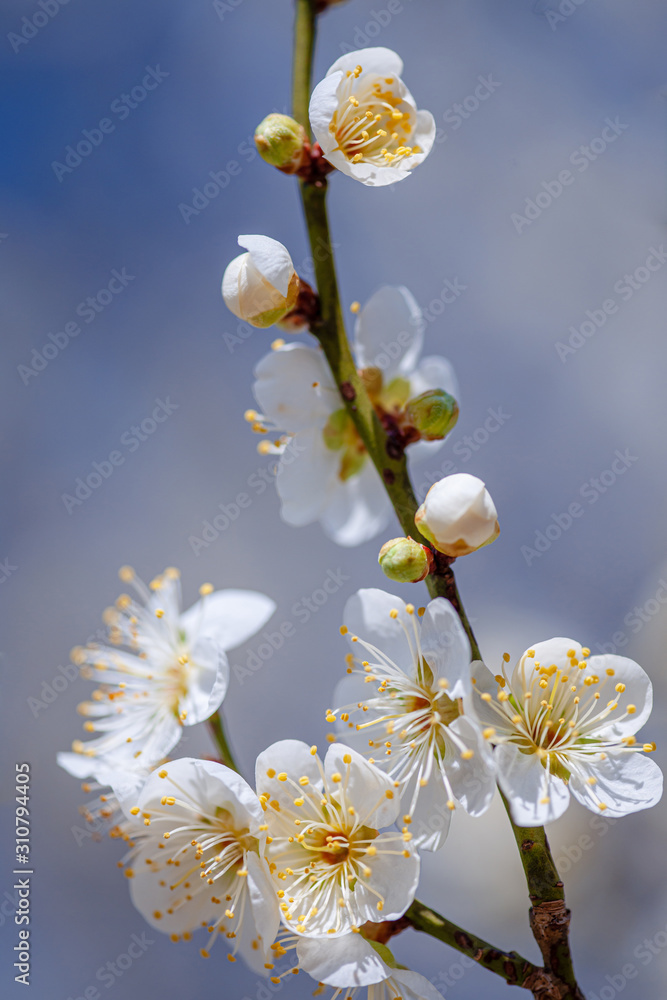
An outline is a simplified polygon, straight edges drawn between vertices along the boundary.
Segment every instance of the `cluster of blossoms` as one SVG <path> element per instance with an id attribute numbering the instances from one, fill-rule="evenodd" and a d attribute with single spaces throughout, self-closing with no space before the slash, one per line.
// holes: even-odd
<path id="1" fill-rule="evenodd" d="M 131 899 L 146 921 L 178 942 L 207 931 L 201 954 L 207 958 L 218 936 L 227 941 L 231 962 L 240 954 L 251 968 L 277 982 L 300 969 L 339 991 L 382 985 L 389 997 L 437 998 L 438 994 L 423 977 L 397 967 L 390 950 L 376 942 L 375 927 L 405 914 L 414 899 L 419 879 L 419 851 L 441 849 L 457 805 L 476 817 L 489 807 L 497 779 L 518 825 L 531 826 L 557 818 L 567 806 L 570 792 L 587 807 L 616 817 L 656 804 L 662 791 L 662 772 L 639 752 L 655 748 L 634 738 L 652 710 L 651 681 L 632 660 L 612 655 L 593 656 L 572 639 L 551 639 L 526 650 L 509 676 L 505 653 L 501 674 L 494 676 L 481 661 L 472 662 L 470 643 L 450 602 L 440 597 L 419 609 L 382 590 L 360 590 L 347 601 L 341 631 L 350 643 L 346 673 L 325 716 L 340 732 L 322 761 L 315 747 L 292 739 L 276 742 L 257 756 L 254 788 L 226 764 L 191 758 L 162 761 L 177 743 L 182 726 L 208 720 L 224 699 L 228 674 L 225 650 L 251 636 L 273 613 L 274 604 L 260 593 L 203 589 L 202 600 L 181 614 L 178 572 L 170 568 L 146 588 L 126 566 L 120 576 L 135 587 L 143 604 L 123 594 L 107 617 L 110 644 L 73 651 L 85 675 L 104 679 L 83 707 L 87 730 L 101 734 L 58 759 L 69 772 L 109 788 L 85 814 L 115 816 L 112 834 L 127 844 L 120 865 L 130 881 Z M 297 964 L 281 961 L 294 948 Z"/>
<path id="2" fill-rule="evenodd" d="M 457 807 L 476 817 L 487 811 L 498 783 L 518 826 L 540 825 L 561 816 L 572 795 L 591 810 L 618 817 L 656 804 L 662 792 L 662 772 L 645 754 L 656 748 L 635 738 L 652 710 L 652 683 L 636 662 L 614 655 L 595 656 L 572 639 L 554 638 L 527 649 L 510 673 L 506 653 L 497 675 L 475 658 L 456 605 L 441 596 L 420 608 L 380 589 L 361 589 L 348 600 L 340 631 L 349 643 L 345 676 L 336 687 L 325 720 L 337 728 L 323 760 L 315 747 L 290 738 L 274 743 L 257 756 L 254 787 L 224 762 L 191 758 L 168 759 L 186 727 L 210 720 L 221 734 L 220 708 L 229 685 L 228 651 L 258 632 L 276 609 L 273 601 L 259 592 L 200 588 L 201 600 L 182 613 L 178 570 L 170 568 L 146 586 L 125 566 L 119 574 L 136 595 L 122 594 L 105 614 L 109 642 L 74 649 L 73 660 L 97 687 L 79 709 L 93 738 L 59 755 L 59 763 L 98 796 L 83 809 L 88 820 L 104 819 L 126 848 L 119 865 L 129 880 L 132 902 L 152 926 L 179 942 L 202 934 L 201 955 L 208 958 L 218 937 L 227 943 L 230 962 L 240 955 L 253 970 L 277 983 L 301 970 L 345 1000 L 367 987 L 369 1000 L 443 1000 L 429 981 L 397 964 L 382 935 L 382 926 L 409 913 L 419 882 L 420 852 L 442 849 Z M 245 415 L 262 439 L 259 451 L 278 456 L 276 483 L 284 520 L 294 526 L 319 521 L 328 537 L 346 547 L 366 541 L 387 528 L 393 509 L 349 406 L 351 396 L 335 381 L 320 346 L 278 340 L 256 368 L 254 392 L 258 407 Z M 436 133 L 433 116 L 418 108 L 401 79 L 402 61 L 392 51 L 377 47 L 341 57 L 313 92 L 309 117 L 320 148 L 314 159 L 304 127 L 283 115 L 268 115 L 257 131 L 257 145 L 264 159 L 288 173 L 302 174 L 320 160 L 370 187 L 401 181 L 429 154 Z M 439 448 L 457 420 L 459 390 L 448 360 L 422 356 L 425 323 L 419 306 L 407 288 L 384 286 L 355 312 L 353 364 L 386 437 L 410 462 Z M 392 538 L 380 549 L 379 566 L 392 581 L 415 582 L 494 541 L 499 532 L 497 509 L 484 483 L 473 475 L 455 474 L 435 483 L 414 516 L 415 537 Z M 298 277 L 287 248 L 265 235 L 239 236 L 243 252 L 225 270 L 221 292 L 231 311 L 261 329 L 277 324 L 289 334 L 308 331 L 315 293 Z"/>

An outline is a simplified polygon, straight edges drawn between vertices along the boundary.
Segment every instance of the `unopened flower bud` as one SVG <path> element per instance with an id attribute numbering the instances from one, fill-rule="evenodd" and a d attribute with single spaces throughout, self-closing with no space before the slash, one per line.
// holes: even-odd
<path id="1" fill-rule="evenodd" d="M 261 157 L 268 163 L 286 173 L 294 173 L 307 161 L 308 137 L 304 127 L 288 115 L 273 113 L 265 118 L 257 128 L 254 137 L 256 146 Z"/>
<path id="2" fill-rule="evenodd" d="M 225 271 L 222 284 L 222 294 L 226 305 L 234 315 L 256 327 L 266 328 L 281 320 L 295 305 L 298 297 L 300 281 L 287 249 L 277 241 L 262 235 L 238 236 L 238 244 L 249 251 L 233 259 Z"/>
<path id="3" fill-rule="evenodd" d="M 500 534 L 496 508 L 482 480 L 466 473 L 458 473 L 444 478 L 432 486 L 415 517 L 415 523 L 422 534 L 439 551 L 451 557 L 456 557 L 468 554 L 492 542 Z"/>
<path id="4" fill-rule="evenodd" d="M 384 573 L 389 579 L 399 582 L 419 582 L 427 576 L 433 564 L 433 556 L 430 549 L 408 537 L 399 537 L 386 542 L 381 548 L 378 561 Z"/>
<path id="5" fill-rule="evenodd" d="M 440 389 L 431 389 L 409 401 L 406 410 L 406 419 L 409 424 L 420 432 L 421 438 L 428 441 L 443 439 L 453 428 L 458 420 L 459 408 L 457 403 L 453 396 Z"/>

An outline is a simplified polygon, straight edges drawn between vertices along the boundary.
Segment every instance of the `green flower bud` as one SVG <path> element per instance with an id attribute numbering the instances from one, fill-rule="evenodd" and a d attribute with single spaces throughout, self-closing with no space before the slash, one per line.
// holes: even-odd
<path id="1" fill-rule="evenodd" d="M 261 157 L 268 163 L 286 173 L 294 173 L 303 165 L 306 159 L 308 138 L 305 129 L 294 119 L 284 114 L 272 113 L 265 118 L 257 128 L 254 137 L 256 146 Z"/>
<path id="2" fill-rule="evenodd" d="M 454 427 L 458 419 L 459 409 L 456 400 L 444 390 L 434 389 L 425 392 L 411 400 L 408 404 L 406 410 L 406 421 L 419 432 L 423 440 L 438 440 L 444 438 Z"/>
<path id="3" fill-rule="evenodd" d="M 381 548 L 378 561 L 383 571 L 388 578 L 397 582 L 419 582 L 427 576 L 432 566 L 433 556 L 429 549 L 409 537 L 399 537 L 386 542 Z"/>

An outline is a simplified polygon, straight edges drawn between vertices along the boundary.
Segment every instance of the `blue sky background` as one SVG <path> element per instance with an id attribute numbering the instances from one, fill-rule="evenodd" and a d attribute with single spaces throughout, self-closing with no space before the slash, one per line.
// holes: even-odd
<path id="1" fill-rule="evenodd" d="M 297 633 L 252 676 L 233 681 L 225 707 L 232 742 L 248 775 L 259 750 L 281 737 L 323 742 L 324 714 L 345 653 L 336 631 L 346 598 L 360 586 L 384 586 L 376 561 L 379 539 L 350 552 L 327 541 L 317 525 L 297 530 L 281 523 L 274 489 L 267 489 L 208 547 L 195 554 L 190 540 L 267 465 L 241 416 L 251 402 L 252 371 L 274 334 L 240 329 L 221 302 L 220 279 L 240 233 L 265 233 L 286 243 L 302 274 L 309 277 L 308 252 L 294 183 L 256 158 L 248 139 L 266 112 L 288 109 L 292 6 L 289 0 L 249 0 L 217 6 L 206 0 L 71 0 L 24 44 L 11 40 L 42 8 L 24 0 L 3 0 L 0 16 L 0 80 L 3 90 L 0 243 L 3 310 L 1 552 L 13 569 L 0 588 L 3 613 L 3 843 L 12 847 L 13 761 L 29 760 L 33 771 L 35 996 L 74 1000 L 95 984 L 102 996 L 265 999 L 254 975 L 225 961 L 222 946 L 210 962 L 151 933 L 147 953 L 107 988 L 95 974 L 145 928 L 116 869 L 117 845 L 75 840 L 81 791 L 53 760 L 81 732 L 75 708 L 90 686 L 78 679 L 36 716 L 30 707 L 118 593 L 117 567 L 129 561 L 146 580 L 170 563 L 181 567 L 187 604 L 202 582 L 264 590 L 279 603 L 271 628 L 290 620 Z M 351 45 L 384 44 L 402 54 L 407 85 L 442 129 L 433 153 L 411 178 L 389 189 L 370 190 L 340 175 L 331 180 L 330 209 L 345 308 L 385 283 L 405 284 L 434 316 L 427 329 L 427 351 L 451 358 L 461 385 L 461 417 L 453 435 L 420 479 L 435 478 L 446 459 L 485 480 L 500 512 L 502 535 L 492 547 L 458 564 L 459 583 L 489 665 L 551 635 L 569 635 L 591 646 L 609 643 L 643 663 L 656 684 L 656 708 L 647 739 L 666 734 L 665 613 L 657 595 L 665 578 L 665 264 L 628 296 L 624 280 L 666 243 L 664 44 L 667 12 L 659 1 L 406 0 L 389 15 L 386 0 L 351 0 L 322 17 L 315 78 Z M 596 997 L 628 962 L 638 970 L 623 989 L 625 1000 L 663 1000 L 667 968 L 664 839 L 666 806 L 593 830 L 591 815 L 576 805 L 549 831 L 572 906 L 575 956 L 584 986 Z M 536 958 L 526 922 L 527 901 L 507 825 L 498 803 L 474 823 L 458 813 L 444 851 L 424 859 L 423 898 L 471 929 Z M 401 960 L 432 978 L 454 1000 L 513 995 L 489 974 L 460 967 L 455 953 L 408 933 L 396 945 Z M 61 497 L 117 449 L 125 461 L 70 514 Z M 116 128 L 60 180 L 52 165 L 106 117 Z M 575 500 L 585 513 L 538 557 L 521 553 Z M 566 168 L 575 178 L 528 226 L 511 221 Z M 111 105 L 143 80 L 149 66 L 168 75 L 123 121 Z M 114 269 L 133 278 L 90 323 L 77 314 L 78 305 L 107 287 Z M 324 606 L 305 623 L 295 609 L 332 571 L 348 578 Z M 152 412 L 158 398 L 176 404 L 172 415 L 133 450 L 123 436 Z M 610 298 L 618 310 L 571 354 L 557 348 Z M 219 171 L 231 173 L 224 189 L 186 223 L 180 208 Z M 67 324 L 78 320 L 82 330 L 33 377 L 24 370 Z M 626 471 L 591 503 L 580 491 L 611 467 L 617 449 L 631 457 Z M 482 428 L 490 408 L 509 414 L 502 427 L 466 459 L 464 438 Z M 609 118 L 621 133 L 581 172 L 578 149 L 600 136 Z M 463 120 L 453 108 L 474 94 L 480 76 L 494 79 L 494 92 Z M 455 304 L 441 305 L 443 285 L 457 278 L 466 288 Z M 206 734 L 191 733 L 182 753 L 210 753 Z M 15 942 L 13 926 L 1 906 L 4 956 Z M 261 643 L 258 638 L 230 656 L 242 668 Z M 0 876 L 0 896 L 11 891 L 10 853 Z M 312 983 L 289 983 L 289 996 L 309 997 Z M 658 941 L 648 962 L 641 941 Z M 2 990 L 18 991 L 5 970 Z"/>

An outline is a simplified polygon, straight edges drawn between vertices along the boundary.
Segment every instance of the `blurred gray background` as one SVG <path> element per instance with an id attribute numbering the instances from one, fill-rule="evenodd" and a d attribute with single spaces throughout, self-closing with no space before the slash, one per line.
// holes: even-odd
<path id="1" fill-rule="evenodd" d="M 248 776 L 258 750 L 285 736 L 324 743 L 324 714 L 346 650 L 336 632 L 345 600 L 358 586 L 384 586 L 376 561 L 380 539 L 350 551 L 327 542 L 318 525 L 298 530 L 282 524 L 273 485 L 259 496 L 249 477 L 272 462 L 259 456 L 242 412 L 251 404 L 252 370 L 275 334 L 241 327 L 223 306 L 218 287 L 239 233 L 264 233 L 285 242 L 304 277 L 311 273 L 295 184 L 254 157 L 250 136 L 265 113 L 288 109 L 292 18 L 291 0 L 71 0 L 45 21 L 36 2 L 2 0 L 0 39 L 3 93 L 0 247 L 3 299 L 1 546 L 3 777 L 0 883 L 4 996 L 22 995 L 12 973 L 13 762 L 32 762 L 34 997 L 75 1000 L 96 985 L 102 996 L 268 1000 L 267 988 L 219 948 L 203 963 L 197 949 L 149 933 L 150 947 L 119 977 L 96 978 L 145 928 L 116 867 L 118 844 L 78 837 L 80 788 L 54 761 L 82 731 L 75 707 L 91 686 L 77 678 L 42 708 L 36 707 L 75 645 L 94 633 L 119 590 L 116 568 L 129 561 L 146 580 L 171 563 L 181 567 L 187 606 L 202 583 L 262 589 L 279 603 L 267 632 L 292 621 L 297 633 L 251 674 L 237 669 L 224 707 L 231 739 Z M 390 189 L 370 190 L 342 176 L 331 178 L 331 211 L 344 303 L 366 300 L 381 283 L 405 283 L 428 312 L 427 351 L 451 358 L 462 388 L 461 421 L 435 462 L 423 469 L 422 493 L 446 461 L 485 480 L 499 509 L 502 531 L 495 545 L 458 564 L 459 583 L 489 665 L 551 635 L 565 635 L 639 659 L 654 679 L 657 705 L 645 737 L 656 740 L 663 767 L 666 724 L 665 395 L 665 223 L 665 5 L 657 0 L 466 0 L 350 0 L 322 18 L 316 78 L 345 50 L 378 43 L 399 50 L 418 106 L 433 110 L 440 130 L 433 153 L 411 178 Z M 597 1000 L 665 1000 L 667 971 L 665 829 L 667 805 L 606 825 L 576 804 L 549 831 L 574 913 L 571 935 L 582 983 Z M 499 802 L 482 820 L 457 814 L 446 848 L 423 861 L 422 897 L 465 926 L 536 959 L 521 871 Z M 507 986 L 437 943 L 407 932 L 396 943 L 397 954 L 455 1000 L 513 996 Z M 253 501 L 216 539 L 195 553 L 191 538 L 244 491 Z M 63 497 L 116 449 L 125 459 L 84 502 L 67 508 Z M 115 129 L 68 171 L 53 166 L 106 117 Z M 302 608 L 330 571 L 346 579 L 307 622 Z M 139 442 L 131 429 L 151 414 L 158 399 L 175 404 L 169 418 Z M 149 66 L 161 81 L 134 107 L 116 104 L 146 77 Z M 260 636 L 230 656 L 237 668 L 256 662 Z M 185 210 L 214 172 L 220 178 L 196 215 Z M 182 754 L 212 752 L 206 733 L 191 732 Z M 281 988 L 287 997 L 308 997 L 314 985 L 304 977 Z M 118 295 L 105 294 L 114 270 L 128 277 Z M 505 415 L 493 434 L 483 429 L 491 408 Z M 442 290 L 457 279 L 465 289 L 453 303 Z M 617 450 L 627 456 L 623 473 L 609 473 Z M 574 501 L 584 510 L 570 525 L 562 515 Z M 74 321 L 82 330 L 67 343 L 61 332 Z M 573 179 L 559 191 L 558 175 L 566 169 Z M 549 542 L 533 555 L 537 531 Z M 474 98 L 482 76 L 487 98 Z"/>

